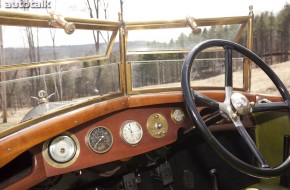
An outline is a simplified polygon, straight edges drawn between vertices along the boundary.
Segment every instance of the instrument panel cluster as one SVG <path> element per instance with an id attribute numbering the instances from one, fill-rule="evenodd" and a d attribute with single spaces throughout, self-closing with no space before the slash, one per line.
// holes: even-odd
<path id="1" fill-rule="evenodd" d="M 44 143 L 42 153 L 45 163 L 47 173 L 53 175 L 61 173 L 58 169 L 57 173 L 53 168 L 64 169 L 66 173 L 68 169 L 74 171 L 74 170 L 92 166 L 96 164 L 100 164 L 131 157 L 169 144 L 173 142 L 177 139 L 177 132 L 180 127 L 183 127 L 183 124 L 186 119 L 185 113 L 182 108 L 178 107 L 170 108 L 153 108 L 143 109 L 139 108 L 120 112 L 100 120 L 91 122 L 87 124 L 83 125 L 55 137 L 49 140 Z"/>

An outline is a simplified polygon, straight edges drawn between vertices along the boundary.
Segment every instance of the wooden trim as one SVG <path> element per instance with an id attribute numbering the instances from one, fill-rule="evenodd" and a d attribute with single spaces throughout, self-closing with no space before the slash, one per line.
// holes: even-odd
<path id="1" fill-rule="evenodd" d="M 0 150 L 1 154 L 0 161 L 0 168 L 25 151 L 34 146 L 54 136 L 77 126 L 91 120 L 110 113 L 120 110 L 122 110 L 128 107 L 128 101 L 127 97 L 122 97 L 111 100 L 98 103 L 90 105 L 86 107 L 77 109 L 54 117 L 40 122 L 29 127 L 7 136 L 2 138 L 0 142 Z"/>
<path id="2" fill-rule="evenodd" d="M 34 166 L 31 173 L 27 176 L 18 181 L 17 182 L 10 185 L 3 189 L 8 190 L 23 189 L 24 187 L 28 189 L 41 182 L 47 178 L 45 171 L 44 163 L 41 154 L 41 149 L 40 147 L 36 147 L 32 149 L 32 154 L 34 154 L 33 161 L 34 162 L 33 165 Z"/>
<path id="3" fill-rule="evenodd" d="M 172 107 L 159 105 L 160 106 L 146 107 L 140 107 L 118 111 L 117 113 L 113 113 L 108 116 L 103 117 L 81 125 L 69 131 L 75 135 L 79 141 L 81 154 L 77 160 L 71 166 L 60 168 L 54 167 L 46 162 L 44 163 L 47 176 L 53 176 L 83 169 L 98 165 L 133 157 L 168 145 L 176 141 L 178 134 L 178 130 L 192 125 L 192 121 L 187 116 L 185 121 L 181 124 L 177 124 L 172 121 L 170 116 L 171 116 Z M 87 138 L 90 131 L 99 126 L 106 127 L 112 133 L 113 141 L 112 147 L 105 154 L 93 152 L 87 143 Z M 141 141 L 136 145 L 130 145 L 124 142 L 120 134 L 120 128 L 124 122 L 129 120 L 133 120 L 139 123 L 143 130 L 143 135 Z M 146 128 L 147 119 L 152 115 L 158 113 L 165 117 L 168 124 L 168 130 L 166 134 L 162 139 L 152 137 Z M 175 107 L 178 104 L 174 104 Z"/>
<path id="4" fill-rule="evenodd" d="M 56 135 L 80 125 L 84 123 L 108 114 L 130 108 L 135 108 L 145 106 L 183 102 L 182 93 L 180 92 L 173 92 L 169 93 L 163 93 L 149 94 L 126 96 L 88 105 L 80 108 L 74 109 L 66 113 L 60 113 L 60 114 L 43 121 L 41 121 L 19 131 L 4 137 L 0 141 L 0 150 L 1 154 L 0 161 L 0 168 L 4 166 L 23 152 L 40 143 Z M 218 101 L 224 101 L 224 91 L 218 92 L 198 92 Z M 257 98 L 267 98 L 275 101 L 279 100 L 279 97 L 274 97 L 258 95 L 253 95 L 246 93 L 244 93 L 250 101 L 256 102 Z"/>

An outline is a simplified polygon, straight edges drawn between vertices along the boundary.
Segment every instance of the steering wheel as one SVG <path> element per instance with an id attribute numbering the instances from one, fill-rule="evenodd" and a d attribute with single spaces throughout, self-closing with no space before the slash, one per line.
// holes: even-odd
<path id="1" fill-rule="evenodd" d="M 276 167 L 272 167 L 268 165 L 264 157 L 258 149 L 256 145 L 246 130 L 240 118 L 242 115 L 246 115 L 255 112 L 283 109 L 290 109 L 290 96 L 288 91 L 285 86 L 279 78 L 263 60 L 250 50 L 236 43 L 225 40 L 216 39 L 205 41 L 199 44 L 192 49 L 186 57 L 183 65 L 181 85 L 185 103 L 189 116 L 197 127 L 201 132 L 203 136 L 209 144 L 220 157 L 233 167 L 246 174 L 258 177 L 270 177 L 282 175 L 290 170 L 290 157 L 278 166 Z M 238 52 L 251 60 L 263 70 L 273 82 L 279 91 L 284 101 L 279 102 L 256 104 L 250 103 L 244 94 L 233 92 L 232 59 L 232 55 L 233 51 Z M 190 83 L 190 75 L 192 66 L 195 59 L 200 52 L 211 47 L 221 47 L 224 49 L 225 67 L 225 98 L 224 102 L 219 102 L 203 95 L 199 94 L 192 89 Z M 199 101 L 214 109 L 218 110 L 229 118 L 233 123 L 239 133 L 242 137 L 257 160 L 258 164 L 257 165 L 252 165 L 245 162 L 235 156 L 224 147 L 218 141 L 210 131 L 200 115 L 195 104 L 195 100 Z"/>

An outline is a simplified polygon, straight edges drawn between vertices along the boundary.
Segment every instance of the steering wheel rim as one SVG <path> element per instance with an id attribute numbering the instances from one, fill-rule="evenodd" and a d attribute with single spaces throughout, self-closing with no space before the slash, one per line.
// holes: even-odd
<path id="1" fill-rule="evenodd" d="M 200 131 L 207 142 L 220 157 L 233 167 L 242 172 L 252 176 L 259 177 L 269 177 L 278 176 L 283 174 L 289 171 L 290 165 L 290 157 L 278 166 L 274 168 L 268 167 L 268 165 L 259 167 L 257 166 L 251 165 L 241 160 L 228 151 L 225 147 L 223 147 L 213 135 L 208 128 L 199 113 L 196 107 L 195 102 L 195 93 L 192 89 L 190 83 L 190 75 L 192 66 L 195 59 L 200 52 L 210 47 L 222 47 L 225 49 L 229 49 L 234 50 L 242 54 L 248 58 L 261 68 L 268 76 L 273 82 L 279 91 L 286 105 L 286 108 L 289 110 L 290 95 L 287 89 L 283 83 L 279 78 L 263 60 L 254 53 L 241 45 L 230 41 L 218 39 L 213 39 L 202 42 L 193 48 L 186 57 L 182 69 L 182 75 L 181 84 L 186 108 L 191 119 Z M 230 82 L 226 80 L 225 88 L 227 88 L 227 81 L 230 85 Z"/>

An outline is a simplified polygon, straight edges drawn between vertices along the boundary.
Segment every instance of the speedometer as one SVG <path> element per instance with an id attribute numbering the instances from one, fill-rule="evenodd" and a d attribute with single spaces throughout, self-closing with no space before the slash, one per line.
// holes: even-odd
<path id="1" fill-rule="evenodd" d="M 87 142 L 89 146 L 94 152 L 99 153 L 104 153 L 108 151 L 111 147 L 113 143 L 113 138 L 111 133 L 109 129 L 105 127 L 101 126 L 95 128 L 90 131 L 87 138 Z"/>

